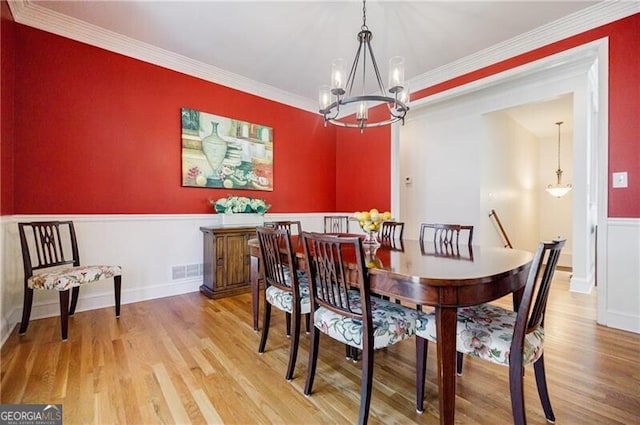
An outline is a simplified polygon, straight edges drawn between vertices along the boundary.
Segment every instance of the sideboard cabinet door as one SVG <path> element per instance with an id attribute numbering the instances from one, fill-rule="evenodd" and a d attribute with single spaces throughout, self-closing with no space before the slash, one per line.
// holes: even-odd
<path id="1" fill-rule="evenodd" d="M 199 290 L 210 298 L 218 298 L 237 294 L 249 291 L 251 286 L 250 279 L 250 260 L 248 244 L 248 240 L 256 237 L 255 227 L 234 227 L 221 226 L 217 227 L 201 227 L 200 229 L 203 233 L 203 282 Z"/>

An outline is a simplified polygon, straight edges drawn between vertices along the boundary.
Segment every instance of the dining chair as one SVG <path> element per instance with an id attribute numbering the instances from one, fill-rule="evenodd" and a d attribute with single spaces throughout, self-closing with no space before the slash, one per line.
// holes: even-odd
<path id="1" fill-rule="evenodd" d="M 555 418 L 550 401 L 546 381 L 543 352 L 543 347 L 545 336 L 544 324 L 547 302 L 551 283 L 561 250 L 566 240 L 556 240 L 552 242 L 540 242 L 530 266 L 522 297 L 516 312 L 491 304 L 483 304 L 458 309 L 456 351 L 478 358 L 509 367 L 509 383 L 513 417 L 515 425 L 525 425 L 526 421 L 523 381 L 524 367 L 533 363 L 539 397 L 548 422 L 554 423 Z M 428 341 L 437 342 L 435 313 L 421 315 L 417 320 L 416 341 L 416 364 L 417 368 L 416 389 L 416 407 L 418 412 L 423 412 L 424 386 Z"/>
<path id="2" fill-rule="evenodd" d="M 345 215 L 340 216 L 324 216 L 324 233 L 349 233 L 349 221 L 350 217 Z"/>
<path id="3" fill-rule="evenodd" d="M 263 270 L 265 286 L 264 297 L 264 314 L 262 334 L 258 349 L 258 353 L 264 353 L 269 331 L 272 305 L 286 314 L 287 326 L 287 334 L 291 337 L 289 361 L 285 376 L 286 380 L 292 380 L 294 372 L 299 342 L 301 315 L 310 315 L 310 301 L 308 280 L 304 271 L 298 270 L 296 257 L 292 249 L 290 233 L 286 228 L 277 229 L 269 227 L 257 227 L 256 231 L 260 248 L 260 257 Z M 286 253 L 285 257 L 281 253 L 280 248 L 285 247 Z M 289 329 L 292 323 L 293 329 Z"/>
<path id="4" fill-rule="evenodd" d="M 371 297 L 368 272 L 365 266 L 362 242 L 359 237 L 344 237 L 315 233 L 303 232 L 302 236 L 306 267 L 310 285 L 312 321 L 309 358 L 304 395 L 311 395 L 317 363 L 319 342 L 321 333 L 350 346 L 362 351 L 361 397 L 358 424 L 367 424 L 373 381 L 373 355 L 375 350 L 390 346 L 413 336 L 415 331 L 415 320 L 418 314 L 416 310 L 386 301 L 376 297 Z M 357 284 L 359 288 L 353 289 L 353 284 Z"/>
<path id="5" fill-rule="evenodd" d="M 398 239 L 402 241 L 403 237 L 405 222 L 385 221 L 381 223 L 380 240 L 393 240 Z"/>
<path id="6" fill-rule="evenodd" d="M 112 265 L 101 265 L 81 266 L 78 245 L 73 221 L 43 221 L 41 222 L 23 222 L 18 224 L 23 262 L 24 276 L 24 293 L 22 319 L 19 330 L 20 335 L 26 334 L 29 323 L 33 300 L 34 290 L 55 290 L 59 292 L 61 327 L 61 340 L 66 341 L 68 337 L 68 318 L 74 315 L 77 304 L 80 286 L 102 280 L 113 278 L 114 282 L 115 302 L 115 314 L 118 319 L 120 315 L 121 281 L 122 270 L 120 266 Z M 71 301 L 68 299 L 71 290 Z"/>
<path id="7" fill-rule="evenodd" d="M 467 244 L 472 245 L 474 226 L 470 225 L 451 224 L 429 223 L 422 223 L 420 229 L 419 240 L 421 244 L 425 241 L 425 235 L 430 234 L 434 243 L 443 244 L 458 245 L 460 242 L 460 233 L 462 232 L 467 234 Z"/>
<path id="8" fill-rule="evenodd" d="M 271 227 L 277 229 L 287 229 L 291 235 L 300 235 L 302 231 L 301 221 L 284 221 L 276 221 L 264 222 L 264 227 Z"/>

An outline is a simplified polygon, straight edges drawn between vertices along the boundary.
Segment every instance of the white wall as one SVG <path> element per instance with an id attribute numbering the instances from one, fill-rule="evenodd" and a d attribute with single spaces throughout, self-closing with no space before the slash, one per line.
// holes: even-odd
<path id="1" fill-rule="evenodd" d="M 478 176 L 480 169 L 479 155 L 482 144 L 474 133 L 476 127 L 467 123 L 469 117 L 464 115 L 450 116 L 446 111 L 434 110 L 425 114 L 423 119 L 409 121 L 402 130 L 399 154 L 401 180 L 400 195 L 401 204 L 399 220 L 405 222 L 405 237 L 417 239 L 421 222 L 431 222 L 471 224 L 475 226 L 479 224 L 479 205 L 480 181 L 472 176 Z M 405 177 L 412 179 L 410 184 L 405 183 Z"/>
<path id="2" fill-rule="evenodd" d="M 532 251 L 535 250 L 540 240 L 539 229 L 539 192 L 538 175 L 539 163 L 538 156 L 539 144 L 537 139 L 528 131 L 512 120 L 503 111 L 484 115 L 482 124 L 488 136 L 480 158 L 483 166 L 480 178 L 483 183 L 481 193 L 481 210 L 488 213 L 493 209 L 497 214 L 513 247 Z M 493 220 L 484 235 L 484 243 L 503 246 L 498 227 Z"/>

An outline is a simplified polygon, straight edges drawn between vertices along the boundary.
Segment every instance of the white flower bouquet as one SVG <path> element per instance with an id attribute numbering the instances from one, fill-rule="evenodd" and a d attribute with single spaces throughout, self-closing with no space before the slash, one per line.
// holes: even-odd
<path id="1" fill-rule="evenodd" d="M 228 197 L 210 201 L 212 205 L 217 213 L 226 214 L 256 213 L 262 215 L 263 215 L 268 211 L 271 206 L 261 199 L 238 196 L 228 196 Z"/>

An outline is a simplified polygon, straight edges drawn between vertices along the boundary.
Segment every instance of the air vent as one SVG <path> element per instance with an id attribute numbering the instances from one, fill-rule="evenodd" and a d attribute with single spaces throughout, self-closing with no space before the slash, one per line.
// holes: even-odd
<path id="1" fill-rule="evenodd" d="M 203 272 L 203 264 L 188 264 L 186 265 L 175 265 L 171 267 L 171 272 L 172 280 L 180 280 L 202 276 Z"/>

